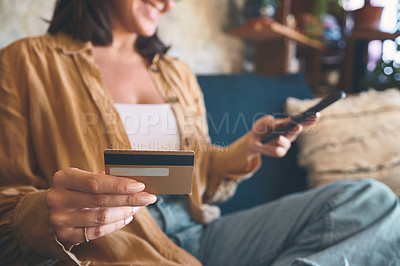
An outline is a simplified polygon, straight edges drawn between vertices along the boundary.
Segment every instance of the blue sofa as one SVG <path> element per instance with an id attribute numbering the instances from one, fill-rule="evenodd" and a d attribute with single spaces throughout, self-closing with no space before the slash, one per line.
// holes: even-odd
<path id="1" fill-rule="evenodd" d="M 214 144 L 227 145 L 246 133 L 251 127 L 253 121 L 265 114 L 271 114 L 277 117 L 284 115 L 284 105 L 286 98 L 290 96 L 302 99 L 313 98 L 312 93 L 302 74 L 289 74 L 273 77 L 269 77 L 252 74 L 231 74 L 227 75 L 201 75 L 197 77 L 204 94 L 207 111 L 207 116 L 211 138 Z M 296 161 L 296 143 L 294 143 L 287 156 L 281 159 L 263 157 L 263 164 L 260 170 L 251 178 L 240 183 L 234 197 L 228 201 L 220 204 L 222 213 L 227 213 L 250 207 L 273 200 L 287 194 L 307 189 L 306 176 L 306 171 L 298 167 Z"/>

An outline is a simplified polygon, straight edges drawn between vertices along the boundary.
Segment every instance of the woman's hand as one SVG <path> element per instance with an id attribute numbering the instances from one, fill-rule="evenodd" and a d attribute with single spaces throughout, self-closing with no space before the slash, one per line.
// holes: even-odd
<path id="1" fill-rule="evenodd" d="M 263 137 L 273 132 L 280 127 L 290 122 L 290 118 L 275 119 L 273 116 L 267 115 L 259 119 L 254 123 L 250 132 L 249 131 L 250 136 L 248 142 L 248 154 L 250 155 L 260 153 L 267 156 L 274 157 L 281 157 L 285 156 L 287 152 L 290 148 L 292 143 L 302 131 L 304 126 L 308 126 L 316 122 L 319 118 L 320 114 L 318 112 L 317 115 L 312 118 L 301 124 L 296 125 L 293 129 L 285 134 L 281 135 L 275 139 L 271 141 L 264 144 L 260 141 Z"/>
<path id="2" fill-rule="evenodd" d="M 97 174 L 88 172 L 74 168 L 71 168 L 59 171 L 53 176 L 53 185 L 46 198 L 50 213 L 50 222 L 59 241 L 65 245 L 73 245 L 104 236 L 120 229 L 126 225 L 133 219 L 133 215 L 138 211 L 141 206 L 145 206 L 156 202 L 156 196 L 144 192 L 144 184 L 128 178 L 117 177 L 101 173 Z"/>

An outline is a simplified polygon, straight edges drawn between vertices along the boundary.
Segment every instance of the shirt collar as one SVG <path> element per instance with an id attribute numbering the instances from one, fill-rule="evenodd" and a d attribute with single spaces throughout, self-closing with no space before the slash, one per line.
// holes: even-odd
<path id="1" fill-rule="evenodd" d="M 54 35 L 48 35 L 54 37 L 54 45 L 56 49 L 61 51 L 65 54 L 71 55 L 74 54 L 87 53 L 92 51 L 93 45 L 91 41 L 84 42 L 73 38 L 68 34 L 63 32 L 59 32 Z M 175 58 L 169 56 L 161 53 L 157 53 L 154 57 L 152 61 L 152 65 L 157 65 L 161 60 L 168 61 L 173 61 Z"/>
<path id="2" fill-rule="evenodd" d="M 89 41 L 85 42 L 75 39 L 72 38 L 71 35 L 61 32 L 54 34 L 54 44 L 55 48 L 61 51 L 66 54 L 75 54 L 84 53 L 92 50 L 93 46 L 93 44 Z"/>

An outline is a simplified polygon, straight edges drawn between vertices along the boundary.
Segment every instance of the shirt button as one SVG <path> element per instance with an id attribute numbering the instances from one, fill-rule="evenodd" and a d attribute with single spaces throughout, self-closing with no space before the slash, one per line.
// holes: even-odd
<path id="1" fill-rule="evenodd" d="M 155 73 L 158 73 L 159 71 L 158 67 L 157 66 L 153 64 L 153 65 L 150 66 L 151 71 Z"/>
<path id="2" fill-rule="evenodd" d="M 178 97 L 174 96 L 172 96 L 169 98 L 169 102 L 171 103 L 175 103 L 179 102 L 179 101 Z"/>

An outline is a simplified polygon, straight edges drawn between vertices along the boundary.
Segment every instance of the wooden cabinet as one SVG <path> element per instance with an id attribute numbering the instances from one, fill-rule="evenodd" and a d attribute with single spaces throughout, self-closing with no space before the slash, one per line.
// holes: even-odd
<path id="1" fill-rule="evenodd" d="M 372 40 L 384 40 L 389 39 L 394 40 L 400 33 L 393 34 L 382 32 L 378 30 L 361 30 L 357 28 L 351 33 L 343 37 L 342 44 L 344 43 L 345 48 L 332 49 L 319 40 L 312 39 L 298 31 L 288 26 L 287 19 L 290 13 L 300 22 L 303 14 L 308 12 L 313 9 L 317 0 L 281 0 L 279 7 L 274 19 L 268 18 L 256 18 L 248 19 L 243 25 L 231 29 L 230 33 L 240 38 L 253 42 L 256 48 L 254 59 L 255 73 L 266 75 L 275 75 L 292 72 L 291 65 L 293 58 L 301 58 L 301 70 L 305 73 L 308 83 L 315 93 L 319 93 L 322 85 L 325 81 L 324 75 L 333 70 L 338 74 L 340 82 L 332 87 L 325 86 L 324 90 L 329 89 L 340 89 L 349 92 L 356 92 L 361 90 L 359 85 L 361 77 L 365 76 L 367 51 L 368 42 Z M 344 12 L 339 19 L 339 24 L 345 24 L 345 18 L 347 13 Z"/>
<path id="2" fill-rule="evenodd" d="M 321 76 L 321 60 L 323 53 L 331 51 L 325 44 L 317 40 L 312 39 L 299 32 L 284 25 L 270 18 L 254 18 L 246 21 L 244 25 L 231 29 L 230 33 L 243 39 L 253 41 L 256 45 L 256 56 L 255 61 L 256 73 L 266 75 L 276 75 L 291 72 L 290 63 L 293 58 L 297 56 L 298 47 L 302 49 L 305 60 L 304 64 L 304 68 L 307 79 L 311 87 L 316 90 L 320 82 Z"/>

